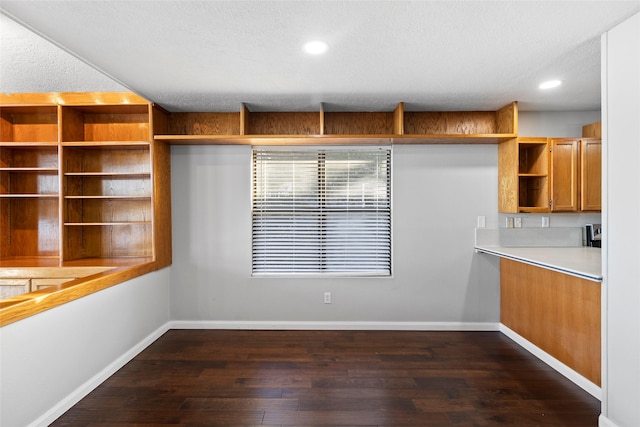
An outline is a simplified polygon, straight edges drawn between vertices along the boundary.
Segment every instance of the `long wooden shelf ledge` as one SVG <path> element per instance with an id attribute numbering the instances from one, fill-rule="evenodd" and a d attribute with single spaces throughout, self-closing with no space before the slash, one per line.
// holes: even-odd
<path id="1" fill-rule="evenodd" d="M 156 133 L 153 140 L 174 145 L 364 145 L 409 144 L 497 144 L 517 137 L 518 103 L 513 102 L 496 111 L 447 111 L 443 112 L 423 111 L 404 111 L 404 103 L 399 103 L 394 112 L 326 112 L 321 109 L 317 112 L 252 112 L 244 105 L 238 113 L 220 112 L 191 112 L 170 114 L 168 121 L 168 134 Z"/>

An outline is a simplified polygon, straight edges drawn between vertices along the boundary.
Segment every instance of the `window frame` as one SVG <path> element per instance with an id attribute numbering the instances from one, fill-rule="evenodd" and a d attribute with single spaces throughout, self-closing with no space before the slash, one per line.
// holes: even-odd
<path id="1" fill-rule="evenodd" d="M 346 145 L 335 146 L 251 146 L 251 152 L 250 168 L 251 178 L 250 200 L 251 218 L 251 248 L 252 252 L 251 261 L 251 278 L 300 278 L 304 277 L 313 278 L 373 278 L 382 279 L 393 278 L 393 259 L 393 177 L 393 146 L 374 144 L 369 145 L 345 146 Z M 388 235 L 389 240 L 388 251 L 389 257 L 388 272 L 350 271 L 345 270 L 339 271 L 314 271 L 308 272 L 300 271 L 256 272 L 254 266 L 254 227 L 255 177 L 256 176 L 254 150 L 275 151 L 305 151 L 316 152 L 339 151 L 362 151 L 383 150 L 388 152 L 388 173 L 387 177 L 388 187 L 388 209 L 389 221 L 388 226 L 389 230 Z"/>

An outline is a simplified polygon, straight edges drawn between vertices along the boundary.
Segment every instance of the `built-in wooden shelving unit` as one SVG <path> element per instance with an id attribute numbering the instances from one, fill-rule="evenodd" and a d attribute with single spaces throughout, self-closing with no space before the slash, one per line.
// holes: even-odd
<path id="1" fill-rule="evenodd" d="M 444 112 L 422 111 L 406 111 L 402 102 L 392 112 L 350 112 L 326 111 L 321 107 L 318 112 L 252 112 L 244 105 L 239 112 L 198 112 L 172 113 L 168 120 L 168 132 L 164 134 L 156 132 L 154 140 L 174 144 L 296 145 L 375 144 L 494 144 L 508 140 L 517 136 L 517 103 L 513 102 L 496 111 L 450 111 Z"/>
<path id="2" fill-rule="evenodd" d="M 46 257 L 61 266 L 93 259 L 95 264 L 103 264 L 104 260 L 126 258 L 157 262 L 159 267 L 171 264 L 169 164 L 169 147 L 153 139 L 154 129 L 166 134 L 168 113 L 133 93 L 34 93 L 34 94 L 0 94 L 0 266 L 40 266 Z"/>

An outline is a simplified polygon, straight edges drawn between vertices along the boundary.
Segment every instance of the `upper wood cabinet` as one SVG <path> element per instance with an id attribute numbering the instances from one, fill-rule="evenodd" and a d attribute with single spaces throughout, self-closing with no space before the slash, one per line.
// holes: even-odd
<path id="1" fill-rule="evenodd" d="M 580 189 L 581 211 L 601 211 L 602 167 L 601 138 L 582 138 L 580 147 L 581 159 L 580 163 L 581 167 L 581 184 Z"/>
<path id="2" fill-rule="evenodd" d="M 550 167 L 551 183 L 550 188 L 551 208 L 551 212 L 574 211 L 579 210 L 579 156 L 580 140 L 563 138 L 557 139 L 552 138 L 550 141 Z"/>
<path id="3" fill-rule="evenodd" d="M 551 212 L 601 211 L 601 165 L 602 161 L 601 154 L 601 139 L 597 138 L 568 139 L 551 139 Z"/>
<path id="4" fill-rule="evenodd" d="M 343 144 L 348 145 L 385 143 L 383 144 L 497 143 L 517 136 L 517 122 L 518 112 L 517 103 L 513 102 L 496 111 L 409 111 L 402 102 L 391 112 L 325 111 L 327 106 L 321 105 L 318 112 L 252 112 L 244 105 L 238 113 L 218 112 L 198 112 L 172 113 L 169 118 L 168 132 L 156 132 L 155 140 L 175 144 L 253 144 L 266 145 Z"/>
<path id="5" fill-rule="evenodd" d="M 498 197 L 499 211 L 506 213 L 535 213 L 558 212 L 601 211 L 601 140 L 597 138 L 539 138 L 517 137 L 498 145 Z"/>
<path id="6" fill-rule="evenodd" d="M 145 100 L 131 93 L 0 94 L 0 263 L 7 265 L 65 265 L 70 261 L 102 259 L 99 264 L 109 264 L 108 259 L 124 258 L 156 261 L 160 267 L 171 264 L 169 149 L 164 143 L 153 141 L 154 131 L 167 132 L 167 113 Z"/>

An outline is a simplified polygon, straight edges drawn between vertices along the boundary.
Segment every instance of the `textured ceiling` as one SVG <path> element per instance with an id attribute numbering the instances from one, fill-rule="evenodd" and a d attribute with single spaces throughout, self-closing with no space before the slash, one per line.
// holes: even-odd
<path id="1" fill-rule="evenodd" d="M 1 37 L 0 90 L 6 92 L 91 91 L 131 90 L 173 111 L 238 111 L 242 102 L 254 111 L 317 111 L 321 102 L 326 110 L 391 110 L 402 100 L 406 109 L 463 110 L 494 110 L 516 99 L 523 111 L 588 110 L 600 109 L 600 35 L 640 10 L 640 0 L 628 1 L 152 1 L 49 1 L 1 0 Z M 310 39 L 322 39 L 330 45 L 326 55 L 314 57 L 303 52 L 301 45 Z M 536 88 L 541 81 L 557 77 L 565 82 L 560 88 L 544 92 Z"/>

